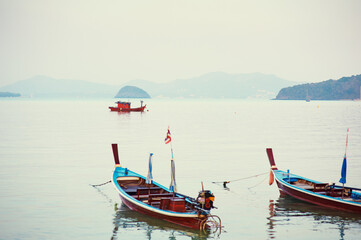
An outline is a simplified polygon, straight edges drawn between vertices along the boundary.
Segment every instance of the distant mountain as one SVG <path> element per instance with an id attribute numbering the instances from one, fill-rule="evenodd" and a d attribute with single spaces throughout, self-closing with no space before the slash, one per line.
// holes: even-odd
<path id="1" fill-rule="evenodd" d="M 82 98 L 87 97 L 94 98 L 110 97 L 114 96 L 119 89 L 120 86 L 116 86 L 108 85 L 77 80 L 59 79 L 43 76 L 35 76 L 35 77 L 20 81 L 10 85 L 0 88 L 0 91 L 19 92 L 23 96 L 41 97 L 52 98 Z"/>
<path id="2" fill-rule="evenodd" d="M 0 97 L 19 97 L 22 95 L 18 93 L 5 92 L 0 92 Z"/>
<path id="3" fill-rule="evenodd" d="M 137 87 L 131 86 L 123 86 L 125 87 L 121 88 L 115 97 L 116 98 L 150 98 L 150 96 L 148 93 L 141 89 Z"/>
<path id="4" fill-rule="evenodd" d="M 258 73 L 244 74 L 229 74 L 221 72 L 215 72 L 202 75 L 198 77 L 187 79 L 180 79 L 165 83 L 157 83 L 141 80 L 134 80 L 122 85 L 109 85 L 77 80 L 59 79 L 43 76 L 38 76 L 17 82 L 8 86 L 0 87 L 0 91 L 5 92 L 16 92 L 24 96 L 52 98 L 108 98 L 116 96 L 126 98 L 138 97 L 145 98 L 150 95 L 154 98 L 252 98 L 269 99 L 274 98 L 279 90 L 284 87 L 290 86 L 296 83 L 276 77 L 275 75 L 270 75 Z M 132 86 L 137 87 L 125 92 L 120 92 L 121 96 L 117 94 L 120 87 Z"/>
<path id="5" fill-rule="evenodd" d="M 360 97 L 361 75 L 355 75 L 357 76 L 345 77 L 341 78 L 338 80 L 329 80 L 318 83 L 311 83 L 298 85 L 281 89 L 276 98 L 278 100 L 305 100 L 307 96 L 312 100 L 332 100 L 355 99 L 359 99 Z"/>
<path id="6" fill-rule="evenodd" d="M 166 83 L 157 83 L 141 80 L 134 80 L 127 83 L 127 85 L 131 85 L 139 87 L 145 90 L 153 97 L 165 97 L 170 98 L 174 97 L 179 98 L 251 98 L 270 99 L 275 97 L 277 93 L 281 88 L 295 84 L 295 82 L 288 81 L 277 77 L 274 75 L 270 75 L 258 73 L 244 74 L 229 74 L 222 72 L 213 72 L 198 77 L 187 79 L 181 79 Z"/>

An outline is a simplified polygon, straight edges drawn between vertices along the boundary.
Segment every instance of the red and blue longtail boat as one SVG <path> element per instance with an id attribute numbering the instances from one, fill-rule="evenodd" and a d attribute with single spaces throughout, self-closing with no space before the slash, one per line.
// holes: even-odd
<path id="1" fill-rule="evenodd" d="M 281 194 L 285 194 L 307 202 L 325 207 L 346 211 L 361 214 L 361 189 L 357 188 L 341 186 L 321 182 L 309 179 L 290 173 L 289 170 L 286 172 L 278 169 L 275 163 L 272 148 L 266 148 L 267 153 L 271 167 L 270 178 L 270 186 L 275 180 Z M 342 176 L 340 182 L 344 184 L 345 182 L 346 173 L 345 167 L 343 165 Z M 344 163 L 346 159 L 346 155 L 345 154 Z"/>
<path id="2" fill-rule="evenodd" d="M 144 214 L 189 228 L 205 230 L 216 225 L 217 229 L 221 226 L 219 216 L 211 215 L 210 211 L 213 207 L 214 195 L 208 190 L 202 190 L 196 199 L 190 197 L 176 192 L 158 183 L 153 181 L 152 172 L 152 154 L 150 154 L 148 176 L 146 177 L 121 166 L 119 160 L 117 144 L 112 144 L 113 153 L 115 162 L 115 166 L 112 181 L 124 205 L 137 212 Z"/>

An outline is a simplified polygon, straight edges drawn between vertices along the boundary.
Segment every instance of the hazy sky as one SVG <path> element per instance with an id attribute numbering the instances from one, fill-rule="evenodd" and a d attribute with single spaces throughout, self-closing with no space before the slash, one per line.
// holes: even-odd
<path id="1" fill-rule="evenodd" d="M 195 77 L 209 72 L 222 71 L 229 73 L 245 73 L 258 72 L 276 75 L 287 80 L 309 82 L 317 82 L 361 73 L 361 1 L 337 0 L 248 0 L 184 0 L 180 1 L 166 0 L 52 0 L 0 0 L 0 86 L 39 75 L 61 78 L 83 80 L 113 84 L 119 84 L 130 80 L 141 79 L 159 82 L 165 82 L 177 79 Z"/>

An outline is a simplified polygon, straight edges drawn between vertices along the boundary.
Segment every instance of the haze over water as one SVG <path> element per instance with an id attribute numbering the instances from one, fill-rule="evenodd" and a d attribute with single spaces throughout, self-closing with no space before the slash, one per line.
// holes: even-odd
<path id="1" fill-rule="evenodd" d="M 345 101 L 258 101 L 236 100 L 146 100 L 149 112 L 121 114 L 109 111 L 108 106 L 114 105 L 114 99 L 98 100 L 61 100 L 1 99 L 0 104 L 0 239 L 291 239 L 359 239 L 361 232 L 361 216 L 326 209 L 292 199 L 280 197 L 277 187 L 268 185 L 269 164 L 265 149 L 272 146 L 278 168 L 315 180 L 338 183 L 345 148 L 346 132 L 349 127 L 347 186 L 361 187 L 361 102 Z M 154 153 L 153 174 L 155 180 L 168 187 L 170 182 L 170 146 L 163 143 L 169 125 L 171 133 L 176 165 L 176 179 L 179 192 L 196 197 L 203 181 L 204 185 L 214 193 L 217 208 L 212 212 L 222 219 L 223 231 L 220 236 L 204 235 L 135 213 L 121 206 L 121 202 L 111 184 L 94 188 L 89 184 L 101 184 L 110 180 L 114 164 L 110 143 L 118 143 L 121 163 L 133 171 L 146 175 L 149 152 Z M 231 180 L 226 189 L 219 183 L 227 180 Z M 264 174 L 257 177 L 239 180 L 259 174 Z M 139 105 L 139 101 L 133 101 L 134 108 Z"/>

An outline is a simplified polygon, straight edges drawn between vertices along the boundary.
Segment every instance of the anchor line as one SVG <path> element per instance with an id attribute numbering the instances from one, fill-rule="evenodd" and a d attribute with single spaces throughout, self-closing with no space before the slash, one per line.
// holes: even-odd
<path id="1" fill-rule="evenodd" d="M 266 173 L 262 173 L 254 175 L 247 177 L 236 179 L 227 181 L 217 182 L 211 182 L 215 184 L 218 183 L 223 183 L 223 186 L 226 187 L 226 184 L 233 182 L 239 181 L 241 180 L 245 180 L 250 178 L 257 177 L 263 175 L 268 174 L 268 172 L 264 172 Z"/>
<path id="2" fill-rule="evenodd" d="M 111 180 L 110 180 L 106 182 L 101 184 L 94 185 L 90 184 L 93 188 L 94 187 L 105 185 L 112 182 Z"/>
<path id="3" fill-rule="evenodd" d="M 253 186 L 252 186 L 247 189 L 251 189 L 259 185 L 264 182 L 267 178 L 267 176 L 263 179 L 261 179 L 263 180 Z"/>

